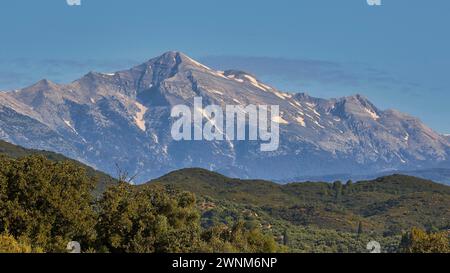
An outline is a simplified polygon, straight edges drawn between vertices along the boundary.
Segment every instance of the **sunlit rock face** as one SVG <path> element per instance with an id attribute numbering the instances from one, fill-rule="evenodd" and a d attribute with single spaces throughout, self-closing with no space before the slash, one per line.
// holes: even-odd
<path id="1" fill-rule="evenodd" d="M 168 52 L 131 69 L 109 74 L 92 72 L 69 84 L 60 85 L 44 79 L 34 85 L 17 91 L 0 93 L 0 138 L 22 146 L 59 152 L 114 175 L 117 171 L 117 166 L 131 174 L 136 174 L 140 182 L 175 169 L 187 167 L 201 167 L 237 177 L 276 179 L 345 173 L 364 174 L 395 170 L 409 170 L 449 166 L 450 137 L 438 134 L 426 126 L 418 119 L 394 110 L 380 110 L 361 95 L 328 100 L 311 97 L 303 93 L 294 94 L 283 92 L 263 83 L 250 73 L 236 70 L 216 71 L 201 64 L 179 52 Z M 259 141 L 174 141 L 171 136 L 171 127 L 174 121 L 169 115 L 173 105 L 184 104 L 192 107 L 194 97 L 203 97 L 203 104 L 232 105 L 279 105 L 280 146 L 278 150 L 271 152 L 261 152 Z"/>

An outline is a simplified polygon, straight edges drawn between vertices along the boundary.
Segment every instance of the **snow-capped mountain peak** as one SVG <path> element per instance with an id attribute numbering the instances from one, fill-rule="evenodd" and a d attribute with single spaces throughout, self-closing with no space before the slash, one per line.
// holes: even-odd
<path id="1" fill-rule="evenodd" d="M 14 92 L 0 93 L 0 138 L 26 147 L 51 150 L 62 153 L 113 174 L 117 164 L 131 173 L 138 172 L 142 181 L 171 170 L 186 167 L 201 167 L 223 172 L 232 176 L 276 179 L 312 175 L 377 172 L 392 169 L 411 169 L 449 165 L 450 141 L 448 136 L 437 134 L 418 119 L 394 110 L 380 110 L 362 95 L 333 99 L 319 99 L 304 93 L 293 94 L 281 91 L 261 81 L 251 73 L 235 70 L 217 71 L 202 64 L 182 53 L 171 51 L 127 70 L 104 73 L 91 72 L 69 84 L 58 84 L 43 80 L 31 86 Z M 248 141 L 225 141 L 221 142 L 191 141 L 178 142 L 171 139 L 170 130 L 173 121 L 170 117 L 171 107 L 180 104 L 192 105 L 194 97 L 202 96 L 204 104 L 233 105 L 280 105 L 280 115 L 274 119 L 280 126 L 280 148 L 274 152 L 266 153 L 259 151 L 259 143 Z"/>

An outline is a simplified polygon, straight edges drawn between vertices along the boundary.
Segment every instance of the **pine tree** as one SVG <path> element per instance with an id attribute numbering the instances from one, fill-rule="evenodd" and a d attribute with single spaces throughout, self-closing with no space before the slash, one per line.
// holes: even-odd
<path id="1" fill-rule="evenodd" d="M 363 225 L 361 221 L 360 221 L 358 225 L 358 229 L 357 234 L 358 234 L 358 238 L 362 235 L 364 231 L 363 229 Z"/>
<path id="2" fill-rule="evenodd" d="M 287 246 L 290 244 L 290 240 L 289 236 L 288 231 L 289 230 L 285 229 L 283 235 L 283 243 L 286 247 Z"/>

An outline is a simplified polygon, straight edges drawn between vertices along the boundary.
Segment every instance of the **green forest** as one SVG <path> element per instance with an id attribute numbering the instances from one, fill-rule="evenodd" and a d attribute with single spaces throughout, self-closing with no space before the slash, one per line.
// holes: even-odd
<path id="1" fill-rule="evenodd" d="M 417 178 L 397 175 L 380 178 L 374 181 L 325 183 L 309 182 L 282 185 L 266 181 L 230 179 L 219 174 L 200 169 L 188 169 L 176 171 L 146 184 L 135 186 L 128 183 L 126 174 L 117 180 L 75 161 L 53 153 L 25 149 L 0 141 L 0 253 L 42 253 L 67 252 L 67 242 L 79 241 L 83 253 L 171 253 L 204 252 L 222 253 L 321 252 L 368 252 L 367 243 L 371 241 L 379 241 L 383 252 L 425 253 L 450 252 L 449 240 L 450 218 L 450 187 Z"/>

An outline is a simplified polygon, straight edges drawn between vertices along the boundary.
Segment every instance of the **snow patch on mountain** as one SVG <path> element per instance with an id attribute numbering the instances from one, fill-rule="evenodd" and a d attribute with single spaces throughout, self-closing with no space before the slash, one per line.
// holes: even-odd
<path id="1" fill-rule="evenodd" d="M 316 109 L 311 109 L 315 115 L 319 116 L 320 118 L 321 114 L 319 113 L 318 113 Z"/>
<path id="2" fill-rule="evenodd" d="M 153 133 L 152 132 L 152 137 L 154 142 L 157 144 L 159 143 L 159 139 L 157 134 Z"/>
<path id="3" fill-rule="evenodd" d="M 44 80 L 16 92 L 0 93 L 0 138 L 28 147 L 56 151 L 71 157 L 80 159 L 109 173 L 115 173 L 117 162 L 131 173 L 141 172 L 140 181 L 164 174 L 170 170 L 188 167 L 210 167 L 213 161 L 217 171 L 231 170 L 233 176 L 272 179 L 279 179 L 298 176 L 340 173 L 372 173 L 387 169 L 445 166 L 450 160 L 450 135 L 438 134 L 417 119 L 397 111 L 377 109 L 368 99 L 360 95 L 334 99 L 315 98 L 303 93 L 285 93 L 262 83 L 254 75 L 238 70 L 216 71 L 180 53 L 169 52 L 130 69 L 107 74 L 91 73 L 71 83 L 60 85 Z M 219 142 L 195 141 L 177 142 L 170 137 L 171 127 L 170 111 L 173 106 L 181 104 L 191 105 L 194 96 L 201 96 L 208 104 L 269 105 L 279 105 L 280 113 L 273 121 L 285 126 L 280 131 L 280 148 L 274 153 L 260 153 L 258 145 L 250 141 Z M 214 121 L 205 116 L 204 121 Z M 147 138 L 141 132 L 149 133 Z"/>
<path id="4" fill-rule="evenodd" d="M 66 120 L 63 120 L 66 125 L 74 132 L 77 134 L 78 134 L 76 130 L 73 126 L 70 121 Z"/>
<path id="5" fill-rule="evenodd" d="M 146 131 L 146 127 L 144 117 L 146 113 L 148 110 L 148 108 L 138 102 L 135 102 L 135 106 L 138 108 L 138 112 L 136 114 L 134 118 L 135 123 L 138 127 L 140 129 L 145 132 Z"/>
<path id="6" fill-rule="evenodd" d="M 249 75 L 244 75 L 245 78 L 250 81 L 251 84 L 256 87 L 264 91 L 268 91 L 272 88 L 264 84 L 259 82 L 258 80 L 253 77 Z"/>
<path id="7" fill-rule="evenodd" d="M 206 70 L 213 70 L 207 66 L 202 64 L 191 58 L 183 54 L 183 56 L 189 60 L 191 62 L 197 66 L 202 68 Z"/>
<path id="8" fill-rule="evenodd" d="M 370 109 L 366 108 L 364 110 L 368 113 L 373 120 L 377 120 L 381 118 L 380 117 L 377 113 Z"/>
<path id="9" fill-rule="evenodd" d="M 296 117 L 296 120 L 302 127 L 306 127 L 306 124 L 304 118 L 300 117 Z"/>
<path id="10" fill-rule="evenodd" d="M 314 120 L 313 122 L 318 126 L 323 129 L 325 129 L 325 126 L 321 125 L 318 121 Z"/>
<path id="11" fill-rule="evenodd" d="M 280 124 L 289 124 L 289 122 L 284 119 L 280 116 L 276 116 L 272 118 L 272 121 Z"/>
<path id="12" fill-rule="evenodd" d="M 213 89 L 207 89 L 207 91 L 208 91 L 215 94 L 222 95 L 223 95 L 223 92 Z"/>
<path id="13" fill-rule="evenodd" d="M 228 79 L 226 80 L 230 79 L 228 78 L 224 75 L 224 71 L 217 71 L 211 70 L 209 71 L 212 75 L 220 77 L 224 79 Z"/>
<path id="14" fill-rule="evenodd" d="M 230 79 L 234 80 L 238 82 L 242 83 L 245 81 L 243 79 L 237 78 L 236 79 L 235 75 L 228 75 L 227 77 Z"/>
<path id="15" fill-rule="evenodd" d="M 407 142 L 408 141 L 410 136 L 409 133 L 406 133 L 405 137 L 404 135 L 404 140 Z"/>

